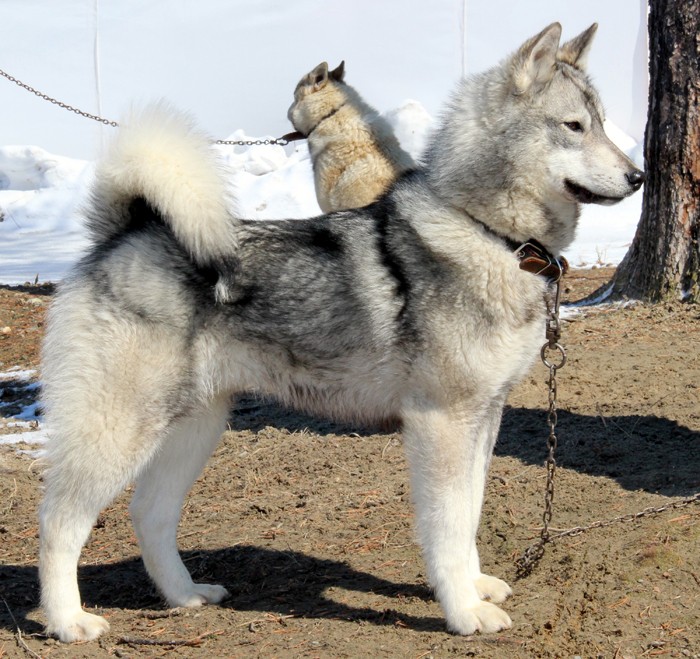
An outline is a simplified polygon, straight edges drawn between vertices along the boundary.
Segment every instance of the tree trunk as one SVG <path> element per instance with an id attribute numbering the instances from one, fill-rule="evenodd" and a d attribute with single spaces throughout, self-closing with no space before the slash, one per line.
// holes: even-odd
<path id="1" fill-rule="evenodd" d="M 649 28 L 650 80 L 648 115 L 644 147 L 647 178 L 645 185 L 642 212 L 635 237 L 613 280 L 612 298 L 634 298 L 655 302 L 672 299 L 700 302 L 700 219 L 700 112 L 698 106 L 700 91 L 700 0 L 650 0 Z"/>

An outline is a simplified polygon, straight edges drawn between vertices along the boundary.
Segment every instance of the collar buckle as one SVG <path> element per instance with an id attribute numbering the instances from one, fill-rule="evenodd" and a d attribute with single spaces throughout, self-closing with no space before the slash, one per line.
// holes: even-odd
<path id="1" fill-rule="evenodd" d="M 519 259 L 519 269 L 544 277 L 551 283 L 560 281 L 562 277 L 566 274 L 569 268 L 567 260 L 563 257 L 556 257 L 550 252 L 538 241 L 534 239 L 530 239 L 515 249 L 514 254 Z"/>

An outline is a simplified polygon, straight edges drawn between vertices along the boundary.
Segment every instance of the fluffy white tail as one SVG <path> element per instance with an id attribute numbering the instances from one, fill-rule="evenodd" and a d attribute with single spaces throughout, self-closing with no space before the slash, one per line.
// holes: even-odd
<path id="1" fill-rule="evenodd" d="M 196 263 L 209 265 L 234 254 L 236 249 L 235 222 L 227 209 L 226 188 L 220 164 L 210 138 L 198 129 L 190 117 L 161 102 L 131 113 L 124 121 L 106 155 L 97 166 L 91 206 L 88 212 L 88 224 L 96 243 L 106 242 L 126 228 L 131 220 L 129 206 L 134 199 L 142 198 L 161 215 L 179 241 L 188 251 Z"/>

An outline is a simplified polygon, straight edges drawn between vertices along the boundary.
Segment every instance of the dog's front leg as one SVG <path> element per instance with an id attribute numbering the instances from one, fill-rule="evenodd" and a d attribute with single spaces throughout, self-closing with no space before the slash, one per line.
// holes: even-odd
<path id="1" fill-rule="evenodd" d="M 475 458 L 471 464 L 472 476 L 470 480 L 472 484 L 472 522 L 477 530 L 479 525 L 481 512 L 492 454 L 497 437 L 503 411 L 504 399 L 499 398 L 493 401 L 488 410 L 484 413 L 480 423 L 476 426 L 476 451 Z M 487 599 L 494 603 L 501 603 L 512 594 L 512 590 L 506 582 L 496 577 L 484 574 L 481 570 L 475 532 L 469 558 L 471 575 L 481 599 Z"/>
<path id="2" fill-rule="evenodd" d="M 466 635 L 479 631 L 494 632 L 511 627 L 511 621 L 507 614 L 491 602 L 483 601 L 477 588 L 479 571 L 475 544 L 484 486 L 485 473 L 490 457 L 489 434 L 483 431 L 485 411 L 468 417 L 462 413 L 429 405 L 422 409 L 415 405 L 404 414 L 404 437 L 409 462 L 418 536 L 422 547 L 429 580 L 444 611 L 448 628 L 454 632 Z M 499 419 L 488 417 L 497 425 Z"/>

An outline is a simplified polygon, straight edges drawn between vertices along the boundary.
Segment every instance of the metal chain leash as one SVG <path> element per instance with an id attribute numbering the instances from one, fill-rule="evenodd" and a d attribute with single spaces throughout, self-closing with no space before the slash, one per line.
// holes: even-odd
<path id="1" fill-rule="evenodd" d="M 76 114 L 93 120 L 108 126 L 117 127 L 117 122 L 111 121 L 102 117 L 85 112 L 51 97 L 26 84 L 0 69 L 0 76 L 4 77 L 15 84 L 39 97 L 51 103 Z"/>
<path id="2" fill-rule="evenodd" d="M 558 532 L 550 536 L 548 541 L 552 542 L 557 539 L 565 537 L 573 537 L 590 530 L 599 528 L 603 528 L 621 523 L 629 522 L 648 517 L 654 516 L 673 509 L 681 509 L 689 506 L 692 504 L 700 504 L 700 492 L 687 498 L 676 500 L 662 506 L 656 507 L 649 507 L 635 513 L 630 513 L 606 520 L 598 520 L 586 526 L 578 526 Z"/>
<path id="3" fill-rule="evenodd" d="M 272 145 L 286 146 L 291 140 L 285 136 L 278 138 L 272 138 L 249 140 L 216 140 L 214 143 L 218 145 L 232 145 L 249 146 Z"/>
<path id="4" fill-rule="evenodd" d="M 591 530 L 609 527 L 622 523 L 626 523 L 658 515 L 668 511 L 685 508 L 693 504 L 700 504 L 700 493 L 686 498 L 676 500 L 662 506 L 654 507 L 649 507 L 635 513 L 630 513 L 606 520 L 597 520 L 585 526 L 578 526 L 563 530 L 550 535 L 548 530 L 542 529 L 540 539 L 535 543 L 526 549 L 522 556 L 516 560 L 517 574 L 518 579 L 528 576 L 536 564 L 544 554 L 544 545 L 566 537 L 574 537 Z M 547 537 L 543 541 L 543 536 Z"/>
<path id="5" fill-rule="evenodd" d="M 119 127 L 118 122 L 114 121 L 86 112 L 53 98 L 42 92 L 19 80 L 1 69 L 0 70 L 0 75 L 10 81 L 40 98 L 68 111 L 111 127 Z M 296 133 L 290 133 L 279 138 L 258 139 L 244 140 L 217 140 L 213 143 L 220 145 L 238 145 L 243 146 L 276 145 L 285 146 L 291 141 L 299 138 Z"/>
<path id="6" fill-rule="evenodd" d="M 553 296 L 550 290 L 546 297 L 547 309 L 546 332 L 547 342 L 542 346 L 540 354 L 542 362 L 549 369 L 548 386 L 548 410 L 547 421 L 549 429 L 549 435 L 547 440 L 548 454 L 545 464 L 547 473 L 542 529 L 538 541 L 531 545 L 516 562 L 518 579 L 530 574 L 535 564 L 543 557 L 545 544 L 551 541 L 549 526 L 553 515 L 554 483 L 556 468 L 555 452 L 557 447 L 556 427 L 558 422 L 557 405 L 557 371 L 565 365 L 567 358 L 565 349 L 559 342 L 561 338 L 561 325 L 559 315 L 561 292 L 561 277 L 556 281 Z"/>
<path id="7" fill-rule="evenodd" d="M 528 547 L 516 561 L 516 578 L 520 579 L 528 576 L 544 554 L 544 548 L 546 544 L 565 537 L 573 537 L 590 530 L 612 526 L 621 523 L 629 522 L 657 515 L 672 509 L 681 509 L 693 504 L 700 504 L 700 493 L 684 499 L 676 500 L 662 506 L 646 508 L 640 512 L 626 514 L 607 520 L 595 521 L 586 526 L 578 526 L 551 534 L 550 527 L 553 512 L 554 482 L 556 467 L 555 451 L 557 447 L 556 427 L 557 423 L 557 387 L 556 372 L 565 365 L 567 357 L 565 349 L 559 342 L 561 338 L 561 325 L 559 315 L 561 279 L 556 283 L 555 295 L 547 297 L 547 311 L 548 315 L 546 329 L 547 342 L 542 346 L 541 353 L 542 363 L 549 369 L 548 388 L 548 400 L 549 404 L 547 420 L 549 428 L 548 444 L 548 455 L 546 461 L 547 476 L 546 481 L 543 523 L 538 540 Z"/>

